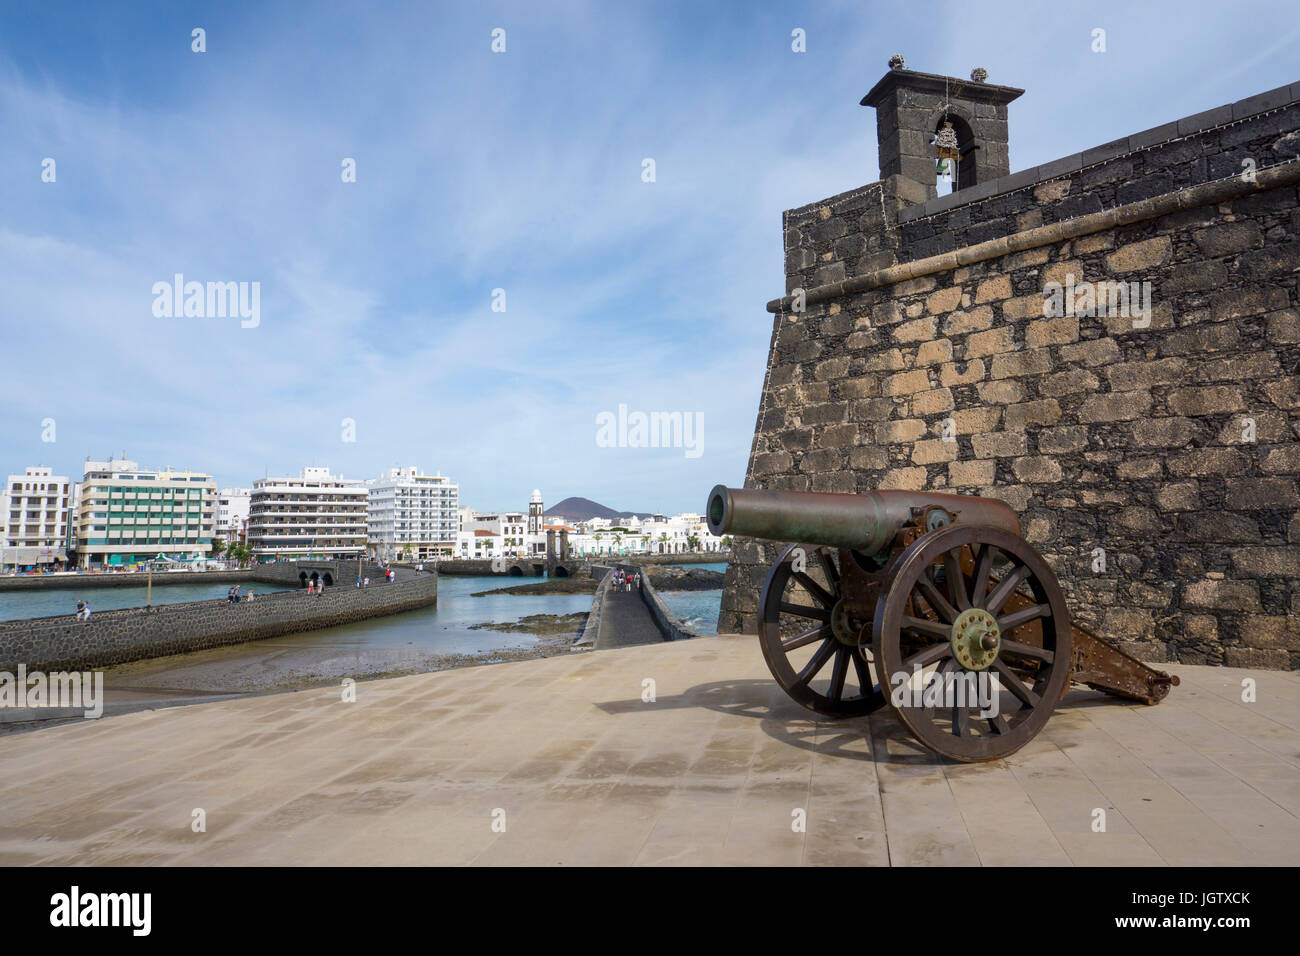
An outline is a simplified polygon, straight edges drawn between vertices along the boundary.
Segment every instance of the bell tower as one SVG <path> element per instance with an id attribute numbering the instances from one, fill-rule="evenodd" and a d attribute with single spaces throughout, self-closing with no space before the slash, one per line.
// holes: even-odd
<path id="1" fill-rule="evenodd" d="M 936 137 L 943 133 L 957 155 L 952 164 L 957 191 L 1010 174 L 1007 105 L 1023 94 L 1024 90 L 987 83 L 987 71 L 976 67 L 968 80 L 907 70 L 901 55 L 896 54 L 889 60 L 890 71 L 860 100 L 862 105 L 876 108 L 880 179 L 897 174 L 926 187 L 929 198 L 936 196 Z M 952 125 L 950 133 L 945 132 L 945 123 Z"/>
<path id="2" fill-rule="evenodd" d="M 531 496 L 529 506 L 528 531 L 529 535 L 541 535 L 544 530 L 543 500 L 539 490 L 534 489 Z"/>

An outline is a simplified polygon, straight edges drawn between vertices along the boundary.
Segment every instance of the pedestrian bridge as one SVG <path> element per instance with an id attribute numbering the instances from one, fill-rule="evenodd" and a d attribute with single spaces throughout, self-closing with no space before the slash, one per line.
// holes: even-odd
<path id="1" fill-rule="evenodd" d="M 593 566 L 592 575 L 604 571 L 581 642 L 592 646 L 597 650 L 657 643 L 698 636 L 681 622 L 656 592 L 644 569 L 633 565 L 616 565 L 608 568 Z M 617 570 L 627 573 L 641 573 L 641 586 L 628 591 L 615 589 L 614 578 Z"/>

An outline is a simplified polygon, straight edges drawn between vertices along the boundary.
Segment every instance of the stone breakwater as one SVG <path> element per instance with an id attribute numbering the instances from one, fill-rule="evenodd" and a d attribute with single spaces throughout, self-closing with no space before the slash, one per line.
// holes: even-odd
<path id="1" fill-rule="evenodd" d="M 104 573 L 10 575 L 0 576 L 0 592 L 65 588 L 79 590 L 84 589 L 122 587 L 145 587 L 150 575 L 140 572 L 110 572 Z M 227 583 L 243 585 L 260 580 L 281 581 L 280 577 L 267 577 L 258 569 L 234 569 L 230 570 L 159 572 L 152 574 L 153 586 L 192 584 Z"/>
<path id="2" fill-rule="evenodd" d="M 77 621 L 70 614 L 0 623 L 0 671 L 15 671 L 20 662 L 29 670 L 90 669 L 329 627 L 437 604 L 437 575 L 398 568 L 395 583 L 384 583 L 381 569 L 370 565 L 363 570 L 372 581 L 370 588 L 355 588 L 355 565 L 342 565 L 277 565 L 255 571 L 261 579 L 285 583 L 298 580 L 300 574 L 329 571 L 336 581 L 349 566 L 351 581 L 326 588 L 322 595 L 309 595 L 302 589 L 259 596 L 252 602 L 232 604 L 222 599 L 92 613 L 90 621 Z"/>

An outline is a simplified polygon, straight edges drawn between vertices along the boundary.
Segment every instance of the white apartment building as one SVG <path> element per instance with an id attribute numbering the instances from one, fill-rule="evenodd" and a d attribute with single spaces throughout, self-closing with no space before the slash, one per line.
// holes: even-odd
<path id="1" fill-rule="evenodd" d="M 217 499 L 217 535 L 229 542 L 242 542 L 246 531 L 251 498 L 251 488 L 232 487 L 221 489 Z"/>
<path id="2" fill-rule="evenodd" d="M 529 538 L 525 514 L 521 512 L 477 512 L 464 507 L 460 512 L 460 529 L 456 536 L 456 556 L 463 558 L 486 558 L 525 555 L 529 553 Z M 545 537 L 543 533 L 542 542 L 544 551 Z"/>
<path id="3" fill-rule="evenodd" d="M 657 514 L 645 519 L 622 518 L 618 519 L 595 518 L 577 523 L 578 533 L 570 533 L 570 551 L 577 556 L 635 554 L 671 554 L 693 552 L 720 552 L 726 550 L 723 539 L 709 532 L 706 517 L 696 514 L 684 513 L 669 517 Z"/>
<path id="4" fill-rule="evenodd" d="M 516 512 L 478 512 L 466 507 L 458 510 L 459 524 L 455 553 L 458 558 L 486 558 L 545 555 L 547 529 L 555 532 L 558 551 L 560 530 L 567 530 L 570 557 L 726 551 L 723 539 L 710 534 L 705 516 L 690 512 L 667 517 L 658 513 L 647 517 L 594 518 L 579 522 L 566 521 L 561 515 L 545 516 L 540 492 L 534 489 L 527 514 Z"/>
<path id="5" fill-rule="evenodd" d="M 133 565 L 165 555 L 176 559 L 202 557 L 209 553 L 215 526 L 217 489 L 215 479 L 208 474 L 170 469 L 142 469 L 136 461 L 111 458 L 105 461 L 86 460 L 76 515 L 77 561 L 81 567 L 101 566 L 116 567 Z"/>
<path id="6" fill-rule="evenodd" d="M 447 477 L 422 475 L 416 466 L 392 468 L 385 475 L 367 481 L 367 519 L 370 551 L 374 556 L 388 560 L 405 557 L 415 561 L 453 554 L 460 524 L 458 485 Z"/>
<path id="7" fill-rule="evenodd" d="M 362 482 L 331 475 L 327 467 L 305 467 L 298 477 L 265 478 L 254 482 L 250 496 L 247 541 L 256 559 L 315 557 L 355 557 L 365 552 L 367 539 L 367 488 Z"/>
<path id="8" fill-rule="evenodd" d="M 26 467 L 24 474 L 10 474 L 0 494 L 0 568 L 63 564 L 67 559 L 66 543 L 71 526 L 71 503 L 73 486 L 68 477 L 54 475 L 51 468 L 40 466 Z"/>

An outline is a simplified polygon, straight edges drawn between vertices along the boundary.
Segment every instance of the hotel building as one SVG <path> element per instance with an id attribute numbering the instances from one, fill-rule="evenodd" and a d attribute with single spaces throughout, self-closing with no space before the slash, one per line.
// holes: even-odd
<path id="1" fill-rule="evenodd" d="M 141 469 L 138 463 L 123 459 L 86 461 L 77 512 L 77 559 L 79 566 L 127 566 L 163 556 L 204 556 L 210 552 L 215 520 L 217 489 L 215 480 L 208 474 L 186 471 Z"/>
<path id="2" fill-rule="evenodd" d="M 49 467 L 35 466 L 26 468 L 22 475 L 10 475 L 0 493 L 0 567 L 62 564 L 68 559 L 65 544 L 70 527 L 70 504 L 72 487 L 67 476 L 55 476 Z"/>
<path id="3" fill-rule="evenodd" d="M 362 482 L 330 475 L 328 467 L 305 467 L 298 477 L 266 478 L 254 482 L 250 493 L 247 542 L 257 559 L 313 557 L 355 557 L 365 552 L 367 539 L 367 489 Z"/>
<path id="4" fill-rule="evenodd" d="M 245 534 L 249 513 L 251 494 L 251 488 L 225 488 L 220 490 L 217 501 L 217 534 L 228 542 L 242 542 Z"/>
<path id="5" fill-rule="evenodd" d="M 447 477 L 421 475 L 417 467 L 391 468 L 384 476 L 366 481 L 368 496 L 367 518 L 370 550 L 376 557 L 391 560 L 407 556 L 413 561 L 453 555 L 458 529 L 458 485 Z"/>

